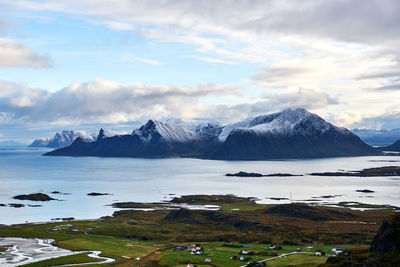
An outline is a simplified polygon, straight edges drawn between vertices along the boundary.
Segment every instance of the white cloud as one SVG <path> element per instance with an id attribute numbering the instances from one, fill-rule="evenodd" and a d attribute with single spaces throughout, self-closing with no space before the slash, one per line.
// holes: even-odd
<path id="1" fill-rule="evenodd" d="M 189 56 L 184 56 L 187 58 L 193 58 L 202 61 L 212 63 L 224 64 L 231 65 L 237 64 L 237 62 L 216 58 L 210 57 L 206 57 L 200 56 L 193 55 Z"/>
<path id="2" fill-rule="evenodd" d="M 43 68 L 47 68 L 52 67 L 53 64 L 51 59 L 47 56 L 39 54 L 34 52 L 29 48 L 15 41 L 3 38 L 0 38 L 0 67 L 20 67 Z"/>
<path id="3" fill-rule="evenodd" d="M 359 0 L 347 1 L 313 0 L 298 1 L 282 0 L 250 0 L 246 1 L 224 0 L 217 1 L 171 0 L 160 1 L 156 0 L 137 1 L 121 0 L 117 4 L 111 0 L 28 1 L 20 0 L 8 1 L 0 0 L 5 5 L 11 8 L 61 12 L 85 19 L 116 30 L 131 30 L 156 42 L 178 43 L 194 47 L 199 54 L 192 57 L 208 62 L 225 64 L 238 63 L 251 63 L 260 70 L 251 78 L 255 84 L 265 87 L 265 92 L 284 90 L 253 102 L 241 105 L 224 107 L 230 110 L 223 115 L 231 118 L 240 114 L 236 111 L 242 110 L 241 116 L 258 110 L 279 108 L 291 105 L 297 105 L 314 109 L 329 107 L 324 113 L 344 127 L 362 121 L 362 117 L 376 117 L 393 112 L 395 105 L 400 105 L 400 92 L 399 88 L 400 76 L 400 54 L 398 50 L 400 43 L 400 2 L 395 0 Z M 182 92 L 174 90 L 169 92 L 177 97 L 164 97 L 162 101 L 150 106 L 154 114 L 182 114 L 186 116 L 198 116 L 202 113 L 211 113 L 210 107 L 200 103 L 195 96 L 182 96 Z M 117 121 L 126 119 L 136 112 L 129 109 L 127 113 L 114 106 L 115 111 L 107 113 Z M 124 60 L 137 61 L 150 64 L 163 64 L 155 59 L 138 58 L 131 55 Z M 216 117 L 222 111 L 216 107 Z M 300 92 L 292 88 L 303 88 Z M 139 103 L 145 99 L 138 98 Z M 78 100 L 83 96 L 75 96 Z"/>
<path id="4" fill-rule="evenodd" d="M 158 85 L 149 85 L 138 83 L 122 84 L 98 78 L 86 83 L 75 82 L 67 87 L 55 92 L 38 89 L 32 89 L 25 86 L 4 82 L 8 87 L 0 97 L 0 109 L 3 113 L 0 117 L 0 122 L 7 123 L 11 121 L 23 123 L 60 123 L 58 124 L 77 122 L 105 122 L 116 123 L 136 120 L 142 118 L 182 117 L 187 118 L 196 115 L 199 107 L 198 98 L 210 95 L 220 96 L 238 94 L 241 90 L 240 88 L 214 84 L 202 84 L 194 87 Z"/>
<path id="5" fill-rule="evenodd" d="M 132 62 L 137 62 L 144 63 L 152 65 L 163 65 L 163 63 L 162 62 L 150 59 L 139 58 L 134 56 L 135 55 L 129 54 L 124 54 L 122 58 L 123 61 Z"/>

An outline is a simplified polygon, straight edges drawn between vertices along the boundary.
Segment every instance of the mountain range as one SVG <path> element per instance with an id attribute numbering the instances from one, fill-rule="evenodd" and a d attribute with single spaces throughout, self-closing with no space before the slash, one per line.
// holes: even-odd
<path id="1" fill-rule="evenodd" d="M 78 138 L 80 138 L 88 142 L 93 142 L 97 140 L 98 135 L 99 131 L 96 131 L 91 134 L 88 134 L 84 131 L 64 130 L 56 133 L 53 138 L 43 138 L 35 139 L 28 147 L 40 147 L 57 148 L 61 148 L 69 146 Z M 110 131 L 103 131 L 104 136 L 110 137 L 118 134 L 118 132 Z"/>
<path id="2" fill-rule="evenodd" d="M 398 128 L 396 129 L 382 129 L 378 130 L 374 129 L 353 129 L 352 132 L 359 136 L 363 141 L 370 145 L 375 146 L 387 146 L 394 143 L 395 142 L 400 139 L 400 129 Z"/>
<path id="3" fill-rule="evenodd" d="M 231 160 L 250 160 L 296 158 L 309 158 L 372 155 L 381 153 L 372 147 L 366 144 L 357 136 L 347 129 L 334 126 L 315 114 L 311 113 L 304 109 L 287 109 L 281 112 L 259 116 L 223 126 L 216 122 L 211 122 L 187 126 L 182 123 L 167 123 L 151 120 L 130 134 L 107 137 L 101 129 L 97 141 L 92 141 L 79 137 L 69 146 L 46 153 L 45 155 L 56 156 L 86 156 L 121 157 L 190 157 Z"/>

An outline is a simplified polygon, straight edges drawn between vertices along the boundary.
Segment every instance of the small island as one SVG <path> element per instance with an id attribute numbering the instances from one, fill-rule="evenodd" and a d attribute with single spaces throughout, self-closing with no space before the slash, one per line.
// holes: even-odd
<path id="1" fill-rule="evenodd" d="M 13 199 L 22 200 L 39 201 L 45 201 L 55 200 L 57 199 L 52 198 L 46 194 L 42 193 L 34 193 L 30 194 L 25 194 L 14 196 Z"/>
<path id="2" fill-rule="evenodd" d="M 360 171 L 337 172 L 331 172 L 315 173 L 311 173 L 308 175 L 315 176 L 342 176 L 363 177 L 370 177 L 391 176 L 400 176 L 400 167 L 398 166 L 386 166 L 384 167 L 380 167 L 364 169 Z"/>
<path id="3" fill-rule="evenodd" d="M 375 191 L 367 189 L 362 189 L 364 190 L 356 190 L 356 192 L 365 193 L 375 193 Z"/>
<path id="4" fill-rule="evenodd" d="M 93 192 L 86 194 L 89 196 L 97 196 L 112 195 L 109 193 L 104 193 Z"/>
<path id="5" fill-rule="evenodd" d="M 285 173 L 280 173 L 270 174 L 266 175 L 258 173 L 250 173 L 242 171 L 235 173 L 228 173 L 224 176 L 233 177 L 282 177 L 299 176 L 303 176 L 301 175 L 297 175 Z"/>

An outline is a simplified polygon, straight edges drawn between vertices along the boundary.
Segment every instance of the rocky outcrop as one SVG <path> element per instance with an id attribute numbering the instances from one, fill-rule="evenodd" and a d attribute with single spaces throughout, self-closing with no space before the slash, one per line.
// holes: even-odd
<path id="1" fill-rule="evenodd" d="M 35 193 L 31 194 L 26 194 L 14 196 L 13 199 L 23 200 L 40 201 L 47 201 L 54 200 L 56 199 L 52 198 L 46 194 L 40 193 Z"/>
<path id="2" fill-rule="evenodd" d="M 370 251 L 372 252 L 383 253 L 392 252 L 400 249 L 400 214 L 398 214 L 393 216 L 389 219 L 384 221 L 379 229 L 377 234 L 371 244 Z"/>

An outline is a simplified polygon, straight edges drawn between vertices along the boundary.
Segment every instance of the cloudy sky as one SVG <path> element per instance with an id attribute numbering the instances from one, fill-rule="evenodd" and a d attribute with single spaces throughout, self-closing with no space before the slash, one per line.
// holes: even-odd
<path id="1" fill-rule="evenodd" d="M 72 0 L 58 1 L 0 0 L 0 140 L 15 139 L 26 141 L 64 129 L 93 129 L 101 126 L 116 129 L 131 129 L 149 118 L 159 119 L 180 118 L 187 120 L 214 119 L 226 124 L 251 116 L 273 112 L 289 107 L 303 107 L 338 125 L 353 128 L 391 129 L 400 127 L 400 0 L 304 0 L 300 1 L 270 0 L 233 0 L 229 1 L 199 0 Z"/>

